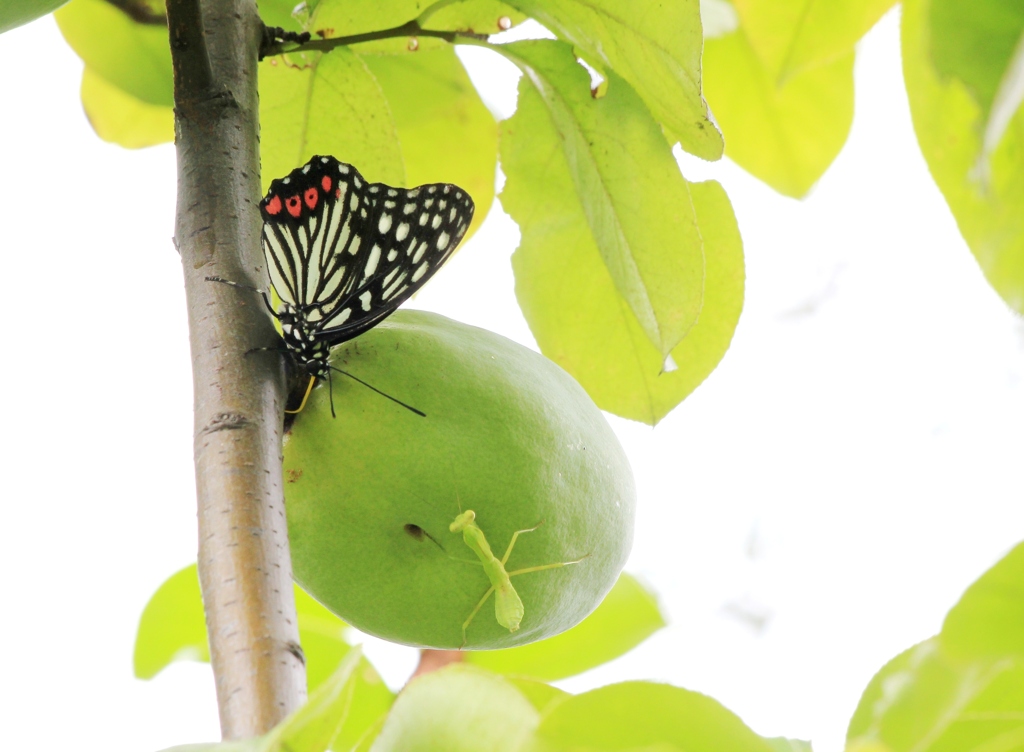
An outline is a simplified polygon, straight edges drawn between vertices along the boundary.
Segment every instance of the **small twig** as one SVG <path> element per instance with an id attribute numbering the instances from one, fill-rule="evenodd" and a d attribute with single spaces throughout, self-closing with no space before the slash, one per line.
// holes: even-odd
<path id="1" fill-rule="evenodd" d="M 286 40 L 272 44 L 261 49 L 260 59 L 278 54 L 311 51 L 327 52 L 337 47 L 393 38 L 410 37 L 430 37 L 444 40 L 453 43 L 461 39 L 483 41 L 488 40 L 488 35 L 466 31 L 438 30 L 424 29 L 416 19 L 401 25 L 387 29 L 339 37 L 306 41 L 292 46 L 286 46 L 292 40 Z"/>
<path id="2" fill-rule="evenodd" d="M 143 0 L 107 0 L 108 3 L 122 11 L 126 14 L 134 21 L 141 24 L 148 25 L 167 26 L 167 19 L 164 13 L 156 10 Z"/>

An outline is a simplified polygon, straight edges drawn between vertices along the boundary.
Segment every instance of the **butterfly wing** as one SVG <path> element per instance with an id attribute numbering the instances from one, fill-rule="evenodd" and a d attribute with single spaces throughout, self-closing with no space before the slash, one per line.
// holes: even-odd
<path id="1" fill-rule="evenodd" d="M 367 191 L 373 206 L 365 243 L 369 253 L 361 259 L 364 263 L 325 322 L 321 335 L 332 345 L 348 340 L 374 326 L 389 315 L 426 283 L 455 250 L 472 221 L 474 205 L 468 194 L 456 186 L 448 184 L 431 184 L 412 189 L 400 189 L 381 184 L 371 184 Z"/>
<path id="2" fill-rule="evenodd" d="M 274 287 L 283 301 L 305 312 L 306 319 L 318 329 L 318 337 L 334 345 L 352 338 L 385 319 L 430 278 L 457 247 L 469 226 L 474 210 L 472 199 L 461 189 L 451 184 L 431 184 L 412 189 L 400 189 L 381 184 L 367 184 L 355 168 L 331 157 L 317 156 L 282 179 L 275 180 L 260 206 L 264 220 L 263 247 Z"/>
<path id="3" fill-rule="evenodd" d="M 303 311 L 311 323 L 323 322 L 349 291 L 359 270 L 365 266 L 369 248 L 363 245 L 373 208 L 365 180 L 354 168 L 331 157 L 317 156 L 284 178 L 274 181 L 260 206 L 264 221 L 262 244 L 273 286 L 283 301 Z"/>

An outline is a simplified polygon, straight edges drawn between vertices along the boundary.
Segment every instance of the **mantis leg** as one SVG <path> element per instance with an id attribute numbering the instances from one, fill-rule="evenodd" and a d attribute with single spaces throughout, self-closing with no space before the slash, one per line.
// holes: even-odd
<path id="1" fill-rule="evenodd" d="M 522 533 L 526 533 L 534 531 L 539 528 L 541 523 L 529 529 L 518 530 L 514 532 L 504 556 L 501 560 L 502 567 L 507 563 L 518 537 Z"/>
<path id="2" fill-rule="evenodd" d="M 507 572 L 509 577 L 521 574 L 558 568 L 579 563 L 588 558 L 589 555 L 576 560 L 565 562 L 561 562 L 544 565 L 535 566 Z"/>
<path id="3" fill-rule="evenodd" d="M 466 632 L 473 619 L 483 606 L 489 597 L 494 591 L 494 587 L 491 585 L 474 608 L 462 625 L 462 633 L 463 639 L 460 648 L 461 649 L 465 647 L 467 640 Z"/>

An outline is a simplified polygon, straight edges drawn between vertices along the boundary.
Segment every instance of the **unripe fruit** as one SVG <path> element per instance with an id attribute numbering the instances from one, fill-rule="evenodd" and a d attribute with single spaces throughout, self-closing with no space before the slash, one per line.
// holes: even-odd
<path id="1" fill-rule="evenodd" d="M 575 564 L 512 576 L 511 581 L 526 610 L 515 632 L 497 623 L 493 593 L 465 632 L 465 648 L 505 648 L 538 640 L 572 627 L 595 608 L 615 582 L 632 544 L 635 494 L 629 464 L 606 420 L 580 386 L 553 362 L 499 335 L 426 312 L 399 311 L 378 327 L 334 350 L 331 364 L 426 413 L 422 418 L 341 374 L 333 374 L 334 419 L 331 415 L 328 384 L 318 385 L 294 423 L 284 451 L 285 492 L 295 578 L 306 590 L 354 627 L 392 641 L 433 648 L 463 647 L 463 624 L 491 584 L 477 556 L 450 527 L 460 512 L 470 510 L 496 557 L 501 560 L 515 531 L 537 527 L 520 535 L 505 567 L 507 571 L 580 560 Z"/>

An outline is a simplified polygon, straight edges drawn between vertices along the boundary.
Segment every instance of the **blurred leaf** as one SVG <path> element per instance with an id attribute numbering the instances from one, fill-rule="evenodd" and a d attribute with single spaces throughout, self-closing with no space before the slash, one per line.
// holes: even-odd
<path id="1" fill-rule="evenodd" d="M 502 674 L 533 677 L 540 680 L 551 681 L 575 675 L 621 656 L 642 642 L 665 624 L 654 595 L 630 575 L 623 573 L 598 608 L 578 625 L 556 636 L 520 647 L 490 651 L 475 651 L 468 654 L 467 661 Z"/>
<path id="2" fill-rule="evenodd" d="M 172 107 L 149 104 L 138 99 L 112 84 L 86 67 L 83 72 L 81 95 L 83 107 L 91 125 L 101 139 L 131 149 L 142 148 L 174 141 L 174 115 Z"/>
<path id="3" fill-rule="evenodd" d="M 928 26 L 929 0 L 905 0 L 902 13 L 902 52 L 904 73 L 916 135 L 932 175 L 946 199 L 962 233 L 989 282 L 1010 306 L 1020 313 L 1024 313 L 1024 115 L 1018 110 L 997 147 L 992 153 L 983 176 L 977 170 L 985 124 L 983 111 L 964 83 L 954 77 L 944 83 L 933 68 Z"/>
<path id="4" fill-rule="evenodd" d="M 327 154 L 354 165 L 367 180 L 399 186 L 404 185 L 405 171 L 397 132 L 388 104 L 378 83 L 361 58 L 345 47 L 323 54 L 277 56 L 263 62 L 259 72 L 263 189 L 267 189 L 271 180 L 281 177 L 316 154 Z"/>
<path id="5" fill-rule="evenodd" d="M 517 298 L 542 352 L 574 376 L 603 410 L 651 424 L 657 423 L 709 375 L 727 350 L 742 307 L 744 274 L 741 240 L 727 195 L 717 183 L 690 184 L 689 191 L 701 228 L 705 260 L 704 302 L 699 321 L 671 354 L 677 370 L 663 373 L 664 358 L 648 339 L 618 291 L 600 255 L 554 128 L 547 124 L 543 104 L 533 87 L 521 82 L 519 106 L 515 115 L 501 124 L 501 158 L 507 181 L 501 198 L 504 207 L 519 224 L 523 239 L 513 257 Z"/>
<path id="6" fill-rule="evenodd" d="M 940 636 L 942 646 L 952 654 L 963 657 L 995 657 L 1013 655 L 1024 661 L 1024 542 L 1015 548 L 971 585 L 947 615 Z"/>
<path id="7" fill-rule="evenodd" d="M 196 565 L 192 564 L 172 575 L 158 588 L 144 608 L 137 631 L 134 652 L 134 675 L 140 679 L 151 679 L 173 661 L 186 660 L 206 662 L 210 660 L 205 619 Z"/>
<path id="8" fill-rule="evenodd" d="M 261 752 L 324 752 L 334 740 L 347 716 L 355 685 L 356 674 L 362 657 L 360 648 L 356 647 L 338 666 L 331 676 L 312 693 L 306 703 L 287 718 L 268 734 Z"/>
<path id="9" fill-rule="evenodd" d="M 770 82 L 778 86 L 799 72 L 848 57 L 853 51 L 856 42 L 895 4 L 896 0 L 778 0 L 733 0 L 748 41 L 765 69 Z"/>
<path id="10" fill-rule="evenodd" d="M 209 661 L 207 635 L 196 565 L 192 564 L 168 578 L 153 595 L 144 610 L 136 637 L 134 664 L 136 677 L 143 679 L 152 678 L 173 661 L 184 660 Z M 345 623 L 296 585 L 295 598 L 301 643 L 305 657 L 309 693 L 314 693 L 333 675 L 353 649 L 343 638 Z M 335 749 L 348 750 L 391 706 L 395 697 L 366 658 L 361 658 L 353 676 L 351 705 Z"/>
<path id="11" fill-rule="evenodd" d="M 534 207 L 553 199 L 557 204 L 579 206 L 593 240 L 618 291 L 637 318 L 644 333 L 665 357 L 686 335 L 701 312 L 704 270 L 703 250 L 689 189 L 659 128 L 628 84 L 609 71 L 607 95 L 598 99 L 591 98 L 589 78 L 583 68 L 575 63 L 570 46 L 557 41 L 539 40 L 503 45 L 500 51 L 524 70 L 517 113 L 505 128 L 503 139 L 514 142 L 507 147 L 546 155 L 525 170 L 512 167 L 505 169 L 512 192 L 529 192 Z M 507 207 L 519 224 L 524 237 L 538 219 L 532 212 Z M 544 242 L 547 252 L 555 252 L 556 243 Z M 550 179 L 560 183 L 556 191 L 546 184 Z"/>
<path id="12" fill-rule="evenodd" d="M 353 690 L 355 673 L 361 658 L 361 652 L 357 647 L 338 667 L 328 680 L 310 695 L 306 703 L 266 734 L 252 739 L 215 743 L 179 746 L 168 749 L 163 752 L 325 752 L 334 740 L 347 714 Z"/>
<path id="13" fill-rule="evenodd" d="M 0 33 L 10 30 L 50 13 L 64 4 L 68 0 L 5 0 L 0 6 Z"/>
<path id="14" fill-rule="evenodd" d="M 545 683 L 521 677 L 511 676 L 507 678 L 534 707 L 538 711 L 542 713 L 551 708 L 553 704 L 571 696 L 569 693 Z"/>
<path id="15" fill-rule="evenodd" d="M 363 60 L 380 85 L 392 113 L 405 165 L 407 185 L 413 186 L 431 182 L 451 182 L 468 191 L 475 203 L 474 219 L 466 236 L 471 235 L 484 220 L 493 202 L 497 156 L 497 125 L 489 110 L 485 107 L 451 46 L 412 55 L 363 56 Z"/>
<path id="16" fill-rule="evenodd" d="M 539 715 L 532 705 L 508 680 L 473 666 L 454 664 L 445 668 L 422 676 L 410 682 L 397 699 L 373 747 L 374 752 L 481 752 L 516 752 L 536 726 Z"/>
<path id="17" fill-rule="evenodd" d="M 136 23 L 126 14 L 104 0 L 73 0 L 54 14 L 59 27 L 67 42 L 93 72 L 111 84 L 144 103 L 166 107 L 173 107 L 173 78 L 167 27 L 158 25 L 147 25 Z"/>
<path id="18" fill-rule="evenodd" d="M 814 752 L 811 743 L 807 741 L 787 738 L 783 737 L 775 737 L 765 739 L 773 752 Z"/>
<path id="19" fill-rule="evenodd" d="M 945 84 L 954 77 L 966 86 L 980 107 L 984 123 L 981 149 L 976 170 L 980 179 L 989 180 L 989 161 L 1024 99 L 1024 5 L 1016 0 L 980 0 L 968 4 L 949 0 L 931 0 L 929 8 L 929 35 L 932 63 Z"/>
<path id="20" fill-rule="evenodd" d="M 297 18 L 292 12 L 300 5 L 299 0 L 259 0 L 258 4 L 260 17 L 267 26 L 276 26 L 292 31 L 304 31 L 304 24 L 301 19 L 302 14 Z"/>
<path id="21" fill-rule="evenodd" d="M 898 752 L 981 750 L 1017 750 L 1024 746 L 1024 665 L 1013 659 L 958 661 L 944 654 L 934 637 L 906 651 L 889 662 L 869 683 L 851 720 L 847 736 L 848 750 Z"/>
<path id="22" fill-rule="evenodd" d="M 853 119 L 854 93 L 853 70 L 854 55 L 851 51 L 826 64 L 795 74 L 779 85 L 754 51 L 743 28 L 735 32 L 706 42 L 704 57 L 704 91 L 715 117 L 726 137 L 726 155 L 742 167 L 781 193 L 796 198 L 804 196 L 837 156 L 847 138 Z"/>
<path id="23" fill-rule="evenodd" d="M 570 750 L 574 752 L 624 750 L 682 750 L 693 752 L 773 752 L 768 742 L 749 729 L 737 716 L 709 696 L 663 684 L 634 681 L 607 686 L 560 701 L 544 714 L 535 733 L 537 750 Z"/>
<path id="24" fill-rule="evenodd" d="M 959 0 L 931 0 L 927 12 L 928 37 L 931 63 L 946 84 L 950 78 L 956 78 L 965 84 L 987 117 L 999 86 L 1024 30 L 1024 5 L 1017 0 L 974 0 L 967 4 Z"/>
<path id="25" fill-rule="evenodd" d="M 723 147 L 722 136 L 709 118 L 701 92 L 701 51 L 703 42 L 698 0 L 681 0 L 636 8 L 617 0 L 513 0 L 511 4 L 539 21 L 562 39 L 572 44 L 587 61 L 608 76 L 611 69 L 634 88 L 655 118 L 685 150 L 708 160 L 720 159 Z"/>

